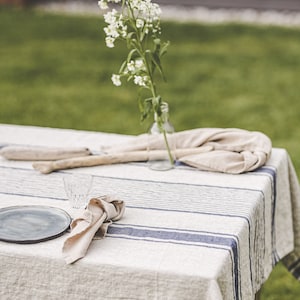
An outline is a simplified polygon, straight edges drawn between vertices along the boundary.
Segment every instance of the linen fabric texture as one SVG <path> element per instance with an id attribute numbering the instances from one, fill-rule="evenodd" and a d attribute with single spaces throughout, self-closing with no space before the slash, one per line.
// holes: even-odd
<path id="1" fill-rule="evenodd" d="M 271 140 L 264 134 L 260 132 L 237 129 L 205 128 L 199 128 L 183 131 L 167 135 L 171 145 L 175 144 L 177 149 L 184 149 L 205 147 L 210 150 L 199 153 L 185 156 L 178 159 L 178 161 L 201 170 L 238 174 L 254 170 L 264 165 L 270 156 L 272 148 Z M 125 144 L 119 144 L 108 147 L 103 147 L 102 150 L 108 152 L 125 152 L 143 150 L 147 150 L 148 147 L 159 150 L 164 148 L 163 141 L 153 136 L 149 136 L 143 134 L 130 141 Z"/>
<path id="2" fill-rule="evenodd" d="M 105 240 L 94 239 L 88 249 L 88 255 L 74 264 L 66 265 L 61 253 L 65 235 L 44 243 L 25 245 L 18 245 L 0 242 L 0 275 L 0 299 L 125 299 L 171 299 L 230 300 L 234 299 L 253 300 L 256 293 L 267 279 L 275 264 L 283 258 L 292 272 L 297 274 L 300 249 L 300 195 L 298 179 L 288 154 L 284 149 L 273 148 L 271 156 L 263 167 L 237 176 L 223 173 L 201 172 L 194 168 L 181 166 L 169 172 L 154 172 L 141 164 L 122 164 L 75 170 L 71 172 L 87 172 L 94 175 L 94 192 L 99 195 L 114 192 L 126 203 L 126 212 L 120 221 L 109 224 Z M 46 177 L 36 173 L 28 162 L 6 160 L 0 157 L 0 207 L 29 204 L 56 206 L 66 210 L 73 217 L 74 213 L 65 197 L 62 181 L 62 172 L 56 172 Z M 112 134 L 11 125 L 0 125 L 0 135 L 3 143 L 49 146 L 86 146 L 96 150 L 101 145 L 115 145 L 125 142 L 130 145 L 137 137 Z"/>
<path id="3" fill-rule="evenodd" d="M 92 198 L 89 202 L 86 209 L 82 213 L 82 214 L 71 222 L 71 233 L 64 243 L 63 248 L 63 255 L 67 264 L 70 264 L 85 256 L 89 246 L 96 233 L 98 238 L 102 238 L 105 236 L 108 227 L 111 222 L 121 219 L 124 213 L 125 205 L 123 201 L 117 200 L 110 196 L 104 196 L 100 198 Z"/>

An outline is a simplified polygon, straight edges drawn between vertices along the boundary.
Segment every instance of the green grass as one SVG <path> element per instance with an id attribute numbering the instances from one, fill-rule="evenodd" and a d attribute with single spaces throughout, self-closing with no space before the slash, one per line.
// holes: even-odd
<path id="1" fill-rule="evenodd" d="M 163 62 L 168 80 L 167 83 L 158 83 L 161 94 L 170 105 L 171 119 L 177 131 L 190 128 L 203 127 L 235 127 L 265 132 L 272 140 L 274 147 L 284 147 L 289 151 L 299 176 L 300 173 L 300 120 L 299 116 L 300 108 L 300 29 L 291 29 L 276 27 L 249 26 L 237 24 L 221 25 L 211 25 L 164 23 L 163 28 L 164 37 L 172 42 L 169 51 Z M 110 79 L 111 74 L 117 71 L 127 51 L 122 47 L 107 49 L 104 44 L 103 22 L 101 17 L 79 17 L 48 14 L 30 10 L 17 10 L 0 7 L 0 123 L 23 124 L 135 134 L 145 132 L 150 122 L 140 123 L 135 87 L 128 85 L 117 88 L 112 85 Z M 275 300 L 294 300 L 300 298 L 300 284 L 279 264 L 272 273 L 263 290 L 262 299 Z"/>

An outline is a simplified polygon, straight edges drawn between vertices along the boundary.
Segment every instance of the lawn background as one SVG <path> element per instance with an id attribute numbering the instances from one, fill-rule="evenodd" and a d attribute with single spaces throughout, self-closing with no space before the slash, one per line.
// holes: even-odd
<path id="1" fill-rule="evenodd" d="M 158 87 L 163 97 L 170 105 L 171 120 L 177 131 L 197 127 L 234 127 L 265 132 L 272 140 L 273 146 L 286 148 L 294 163 L 298 176 L 300 172 L 299 138 L 300 134 L 300 100 L 300 29 L 236 24 L 211 25 L 163 22 L 163 37 L 171 41 L 169 51 L 163 62 L 168 83 L 161 82 Z M 0 123 L 20 124 L 135 134 L 144 133 L 150 125 L 150 121 L 140 124 L 136 88 L 130 84 L 115 88 L 110 81 L 111 74 L 117 71 L 127 52 L 124 47 L 109 49 L 105 47 L 102 18 L 94 16 L 71 16 L 50 14 L 30 9 L 25 10 L 0 7 Z M 300 284 L 279 264 L 275 269 L 263 289 L 261 299 L 276 300 L 291 300 L 300 299 Z"/>

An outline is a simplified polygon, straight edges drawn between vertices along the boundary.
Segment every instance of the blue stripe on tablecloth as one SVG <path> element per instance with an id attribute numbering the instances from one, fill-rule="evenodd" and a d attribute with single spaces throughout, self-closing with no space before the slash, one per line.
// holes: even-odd
<path id="1" fill-rule="evenodd" d="M 173 243 L 188 246 L 196 246 L 213 248 L 221 250 L 229 251 L 233 266 L 233 274 L 232 279 L 234 283 L 235 293 L 235 299 L 239 299 L 240 295 L 239 271 L 238 242 L 238 237 L 233 235 L 191 230 L 170 229 L 170 228 L 161 227 L 141 226 L 129 224 L 113 223 L 108 228 L 107 236 L 115 238 L 119 238 L 139 240 L 150 242 Z"/>
<path id="2" fill-rule="evenodd" d="M 173 240 L 182 242 L 186 245 L 188 241 L 194 245 L 200 243 L 202 243 L 226 246 L 232 248 L 234 254 L 237 255 L 237 244 L 236 240 L 232 237 L 228 237 L 220 235 L 218 236 L 211 234 L 206 234 L 198 232 L 186 230 L 179 231 L 181 230 L 158 228 L 153 228 L 146 226 L 144 228 L 138 227 L 134 225 L 122 225 L 118 224 L 117 226 L 111 225 L 109 228 L 108 234 L 121 234 L 121 235 L 138 237 L 162 240 Z"/>

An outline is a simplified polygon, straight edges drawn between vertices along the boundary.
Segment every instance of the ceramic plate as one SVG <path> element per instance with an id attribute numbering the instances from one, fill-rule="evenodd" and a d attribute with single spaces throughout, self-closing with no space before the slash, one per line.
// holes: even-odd
<path id="1" fill-rule="evenodd" d="M 27 244 L 40 242 L 56 238 L 68 230 L 71 222 L 71 217 L 64 211 L 58 208 L 43 206 L 38 206 L 35 205 L 31 206 L 13 206 L 0 209 L 0 240 L 13 243 L 18 243 Z"/>

